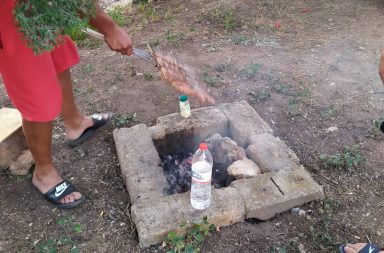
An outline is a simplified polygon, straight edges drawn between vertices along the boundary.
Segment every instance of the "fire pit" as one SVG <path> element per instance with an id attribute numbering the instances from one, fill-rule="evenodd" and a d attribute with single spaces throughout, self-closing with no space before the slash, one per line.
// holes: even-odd
<path id="1" fill-rule="evenodd" d="M 161 242 L 170 230 L 183 232 L 179 224 L 186 221 L 190 224 L 201 221 L 205 215 L 209 222 L 219 227 L 227 226 L 252 218 L 263 220 L 269 219 L 277 214 L 311 201 L 325 198 L 322 190 L 301 165 L 295 153 L 278 138 L 273 136 L 273 131 L 268 125 L 246 101 L 225 104 L 193 110 L 191 118 L 185 119 L 178 114 L 172 114 L 158 118 L 156 126 L 147 127 L 144 123 L 131 128 L 115 129 L 114 135 L 118 157 L 132 205 L 130 212 L 138 232 L 140 247 L 147 247 Z M 198 148 L 199 143 L 205 140 L 206 139 L 214 153 L 217 147 L 224 147 L 213 154 L 215 160 L 214 171 L 218 175 L 212 192 L 212 201 L 208 210 L 200 211 L 192 208 L 189 201 L 188 156 Z M 233 163 L 234 171 L 240 171 L 229 177 L 226 173 L 226 168 Z M 243 166 L 249 165 L 256 169 L 244 174 Z M 227 146 L 218 144 L 219 141 L 226 142 Z M 176 184 L 172 181 L 181 181 Z"/>

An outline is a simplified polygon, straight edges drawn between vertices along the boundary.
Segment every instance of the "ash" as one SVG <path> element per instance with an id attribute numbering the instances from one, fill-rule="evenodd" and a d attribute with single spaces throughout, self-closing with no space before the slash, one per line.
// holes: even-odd
<path id="1" fill-rule="evenodd" d="M 174 194 L 184 193 L 191 190 L 191 177 L 192 175 L 191 170 L 193 153 L 190 153 L 186 155 L 168 155 L 161 157 L 161 165 L 164 169 L 164 173 L 168 182 L 169 186 L 164 189 L 165 193 L 169 195 Z M 213 167 L 212 181 L 212 185 L 216 188 L 221 188 L 226 186 L 225 181 L 226 180 L 216 179 L 215 175 L 217 174 L 215 169 Z"/>

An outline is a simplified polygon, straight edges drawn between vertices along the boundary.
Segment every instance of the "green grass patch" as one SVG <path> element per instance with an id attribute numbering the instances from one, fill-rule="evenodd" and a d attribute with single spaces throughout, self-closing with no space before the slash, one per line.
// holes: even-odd
<path id="1" fill-rule="evenodd" d="M 319 222 L 316 227 L 311 225 L 309 233 L 311 239 L 316 247 L 324 251 L 330 252 L 334 250 L 335 246 L 338 245 L 337 239 L 331 228 L 336 210 L 340 207 L 339 203 L 335 200 L 330 198 L 327 198 L 322 201 L 323 206 L 319 210 L 321 216 Z"/>
<path id="2" fill-rule="evenodd" d="M 345 170 L 349 172 L 353 171 L 355 169 L 359 166 L 366 162 L 366 159 L 362 156 L 359 145 L 354 145 L 351 147 L 345 147 L 343 151 L 339 153 L 332 155 L 324 154 L 320 155 L 320 159 L 322 168 L 327 169 L 332 169 Z"/>
<path id="3" fill-rule="evenodd" d="M 202 75 L 202 80 L 211 87 L 218 87 L 222 86 L 222 85 L 224 81 L 222 77 L 220 75 L 216 74 L 210 74 L 207 72 L 203 72 Z"/>
<path id="4" fill-rule="evenodd" d="M 209 224 L 207 217 L 204 217 L 202 222 L 194 224 L 186 229 L 186 235 L 181 235 L 173 231 L 169 231 L 164 242 L 167 253 L 189 253 L 200 252 L 199 248 L 204 241 L 206 237 L 210 235 L 217 227 L 213 224 Z M 188 223 L 184 222 L 180 224 L 180 228 L 186 228 L 187 224 Z"/>
<path id="5" fill-rule="evenodd" d="M 119 114 L 115 115 L 113 119 L 113 122 L 114 126 L 118 127 L 118 128 L 122 127 L 126 127 L 130 126 L 134 123 L 138 121 L 136 115 L 136 113 L 132 114 L 124 115 Z"/>
<path id="6" fill-rule="evenodd" d="M 115 7 L 109 11 L 108 10 L 108 15 L 113 19 L 118 26 L 125 26 L 127 25 L 129 20 L 127 14 L 127 6 L 117 6 Z"/>
<path id="7" fill-rule="evenodd" d="M 321 117 L 326 119 L 333 118 L 336 114 L 337 111 L 334 105 L 331 105 L 331 106 L 324 108 L 320 113 Z"/>
<path id="8" fill-rule="evenodd" d="M 261 71 L 262 66 L 263 65 L 258 63 L 254 63 L 246 67 L 240 71 L 240 76 L 246 78 L 250 78 L 254 77 L 259 74 L 260 69 Z"/>
<path id="9" fill-rule="evenodd" d="M 269 92 L 266 90 L 261 90 L 263 91 L 255 92 L 249 92 L 248 94 L 249 98 L 249 102 L 252 104 L 255 104 L 263 102 L 267 100 L 271 97 Z"/>

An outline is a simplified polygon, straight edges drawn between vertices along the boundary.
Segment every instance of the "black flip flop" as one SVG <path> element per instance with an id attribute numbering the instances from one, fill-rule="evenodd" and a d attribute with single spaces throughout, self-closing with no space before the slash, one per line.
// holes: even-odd
<path id="1" fill-rule="evenodd" d="M 60 200 L 69 194 L 74 192 L 78 192 L 78 191 L 69 181 L 65 180 L 63 180 L 44 194 L 40 192 L 40 191 L 32 182 L 32 186 L 40 193 L 43 194 L 46 199 L 53 204 L 59 209 L 71 209 L 80 205 L 81 204 L 85 201 L 85 198 L 82 194 L 81 198 L 69 203 L 60 203 Z"/>
<path id="2" fill-rule="evenodd" d="M 372 244 L 366 244 L 366 246 L 361 249 L 358 253 L 378 253 L 383 250 L 383 249 L 376 245 Z M 344 244 L 339 247 L 339 253 L 345 253 L 344 247 L 345 249 L 346 245 L 347 244 Z"/>
<path id="3" fill-rule="evenodd" d="M 109 117 L 105 118 L 104 119 L 104 114 L 93 114 L 92 117 L 93 125 L 90 127 L 86 128 L 82 134 L 77 139 L 71 140 L 67 140 L 66 139 L 65 144 L 72 148 L 82 143 L 90 138 L 94 135 L 97 130 L 106 125 L 111 121 L 113 114 L 114 113 L 107 113 Z"/>

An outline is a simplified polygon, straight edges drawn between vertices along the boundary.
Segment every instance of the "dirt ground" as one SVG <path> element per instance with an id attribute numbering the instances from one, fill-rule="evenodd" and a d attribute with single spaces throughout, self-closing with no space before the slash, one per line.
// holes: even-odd
<path id="1" fill-rule="evenodd" d="M 210 87 L 210 93 L 220 102 L 248 100 L 273 129 L 275 133 L 295 151 L 302 163 L 324 189 L 326 196 L 325 201 L 310 203 L 301 207 L 307 214 L 299 215 L 288 211 L 266 222 L 250 221 L 221 229 L 208 237 L 201 248 L 201 252 L 335 252 L 340 243 L 349 240 L 378 243 L 384 246 L 384 183 L 383 161 L 384 151 L 383 135 L 372 124 L 383 116 L 384 103 L 383 86 L 377 72 L 379 56 L 384 38 L 382 31 L 384 25 L 383 2 L 379 0 L 291 0 L 236 0 L 195 0 L 187 1 L 167 0 L 145 7 L 136 7 L 127 11 L 124 26 L 131 34 L 136 47 L 146 50 L 146 44 L 157 45 L 193 66 Z M 129 217 L 130 203 L 120 171 L 111 132 L 114 128 L 141 123 L 151 124 L 160 116 L 178 111 L 178 95 L 164 85 L 154 67 L 141 59 L 118 56 L 103 45 L 95 47 L 88 41 L 83 41 L 79 47 L 82 62 L 72 70 L 77 102 L 84 113 L 112 111 L 116 114 L 114 124 L 104 129 L 95 137 L 78 148 L 71 149 L 62 144 L 65 138 L 62 119 L 55 120 L 53 137 L 54 159 L 63 177 L 72 180 L 87 198 L 86 204 L 72 211 L 58 211 L 30 187 L 30 177 L 12 177 L 4 170 L 0 175 L 0 252 L 140 252 L 135 229 Z M 350 171 L 341 168 L 323 169 L 319 155 L 341 153 L 344 148 L 357 144 L 367 162 Z M 4 90 L 0 87 L 0 105 L 11 107 Z M 161 247 L 157 246 L 143 252 L 162 252 Z M 192 100 L 193 108 L 203 106 Z M 326 131 L 331 127 L 337 127 L 336 131 Z"/>

